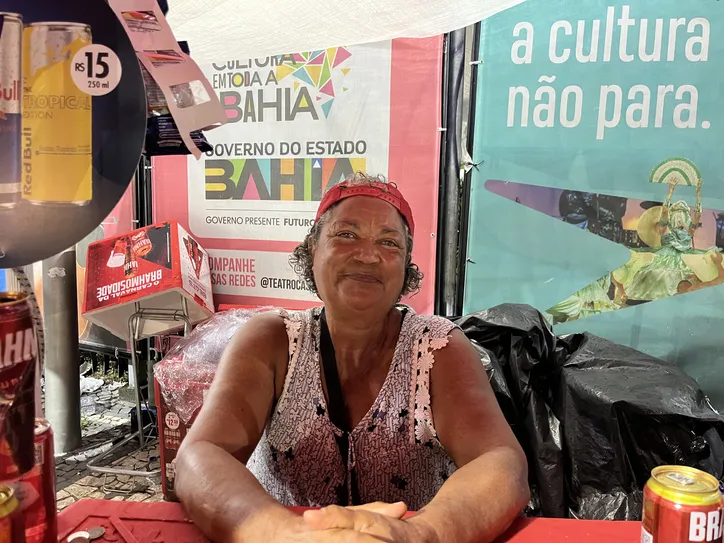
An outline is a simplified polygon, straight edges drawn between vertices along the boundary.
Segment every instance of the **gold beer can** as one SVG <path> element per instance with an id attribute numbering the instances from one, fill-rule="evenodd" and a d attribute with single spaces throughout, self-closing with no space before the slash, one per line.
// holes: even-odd
<path id="1" fill-rule="evenodd" d="M 87 205 L 92 199 L 93 172 L 92 157 L 92 97 L 77 87 L 71 77 L 71 62 L 77 51 L 93 42 L 90 27 L 84 24 L 61 22 L 32 23 L 25 27 L 23 39 L 23 65 L 22 178 L 22 195 L 24 200 L 37 205 Z"/>

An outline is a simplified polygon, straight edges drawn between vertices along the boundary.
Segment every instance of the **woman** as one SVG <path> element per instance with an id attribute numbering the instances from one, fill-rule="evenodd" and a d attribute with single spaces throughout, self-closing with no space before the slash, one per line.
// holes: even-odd
<path id="1" fill-rule="evenodd" d="M 683 282 L 695 283 L 699 281 L 694 271 L 685 260 L 686 256 L 707 254 L 709 250 L 698 250 L 693 247 L 694 236 L 700 225 L 702 211 L 700 185 L 696 189 L 697 203 L 693 215 L 686 201 L 671 202 L 675 185 L 671 185 L 668 195 L 661 208 L 661 216 L 655 228 L 661 239 L 661 247 L 647 250 L 654 254 L 651 260 L 637 269 L 642 260 L 633 258 L 628 267 L 632 269 L 619 275 L 633 277 L 630 281 L 619 281 L 617 288 L 623 302 L 634 302 L 651 301 L 679 294 L 679 285 Z"/>
<path id="2" fill-rule="evenodd" d="M 444 318 L 418 316 L 409 308 L 397 305 L 403 295 L 419 290 L 422 275 L 411 259 L 414 223 L 410 207 L 396 186 L 359 173 L 331 188 L 321 201 L 314 226 L 291 260 L 324 303 L 323 309 L 256 316 L 236 334 L 226 349 L 204 407 L 181 448 L 177 463 L 177 491 L 191 517 L 212 540 L 228 542 L 476 542 L 493 541 L 512 521 L 528 501 L 527 461 L 500 411 L 476 351 L 462 333 Z M 298 516 L 281 505 L 330 506 Z M 407 506 L 420 512 L 403 521 Z"/>

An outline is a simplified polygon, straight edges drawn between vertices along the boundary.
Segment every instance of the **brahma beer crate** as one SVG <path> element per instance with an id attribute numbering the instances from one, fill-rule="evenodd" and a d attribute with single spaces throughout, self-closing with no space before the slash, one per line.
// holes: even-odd
<path id="1" fill-rule="evenodd" d="M 130 339 L 128 324 L 129 318 L 136 310 L 136 303 L 141 309 L 182 310 L 185 304 L 192 324 L 206 320 L 214 313 L 214 309 L 208 253 L 176 221 L 166 221 L 113 237 L 91 243 L 88 248 L 83 316 L 89 321 L 109 331 L 122 339 Z M 182 327 L 184 323 L 149 320 L 144 322 L 140 335 L 144 337 L 159 335 Z"/>

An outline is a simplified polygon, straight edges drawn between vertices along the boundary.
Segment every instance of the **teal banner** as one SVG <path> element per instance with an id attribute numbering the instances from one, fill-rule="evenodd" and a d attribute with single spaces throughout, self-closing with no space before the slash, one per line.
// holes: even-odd
<path id="1" fill-rule="evenodd" d="M 529 303 L 545 313 L 558 334 L 587 331 L 679 364 L 700 383 L 716 405 L 724 406 L 724 286 L 724 152 L 724 4 L 715 1 L 643 0 L 631 4 L 618 1 L 531 0 L 482 22 L 476 95 L 473 171 L 467 256 L 464 311 L 468 313 L 506 302 Z"/>

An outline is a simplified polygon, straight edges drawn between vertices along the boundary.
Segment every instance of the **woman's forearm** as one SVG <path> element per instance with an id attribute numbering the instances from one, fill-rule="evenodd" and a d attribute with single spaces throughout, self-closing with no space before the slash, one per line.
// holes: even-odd
<path id="1" fill-rule="evenodd" d="M 408 522 L 421 522 L 429 528 L 430 540 L 435 543 L 490 543 L 509 527 L 529 501 L 529 489 L 527 479 L 527 465 L 517 452 L 507 447 L 492 450 L 466 465 L 457 471 L 447 480 L 433 500 Z"/>
<path id="2" fill-rule="evenodd" d="M 275 529 L 296 516 L 270 496 L 243 464 L 226 451 L 215 445 L 204 441 L 189 444 L 181 450 L 176 463 L 177 492 L 189 516 L 208 537 L 218 543 L 233 543 L 267 541 L 272 540 Z"/>

